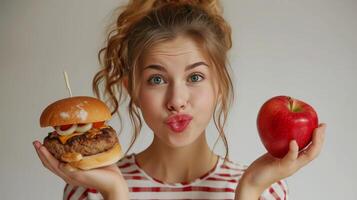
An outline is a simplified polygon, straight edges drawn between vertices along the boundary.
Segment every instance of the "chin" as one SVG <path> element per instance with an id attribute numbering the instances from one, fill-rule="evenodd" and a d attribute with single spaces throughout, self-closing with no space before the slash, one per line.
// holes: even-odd
<path id="1" fill-rule="evenodd" d="M 175 133 L 173 133 L 178 135 L 172 135 L 170 132 L 168 137 L 163 140 L 165 140 L 164 142 L 169 146 L 173 148 L 180 148 L 192 145 L 196 141 L 200 138 L 200 136 L 199 134 L 195 135 L 188 133 L 182 132 L 184 133 L 178 133 L 180 134 Z"/>

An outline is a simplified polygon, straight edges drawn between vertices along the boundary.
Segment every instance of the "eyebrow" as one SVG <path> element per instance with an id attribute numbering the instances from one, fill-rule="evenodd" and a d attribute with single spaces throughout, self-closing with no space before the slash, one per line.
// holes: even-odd
<path id="1" fill-rule="evenodd" d="M 149 65 L 144 68 L 143 71 L 147 69 L 155 69 L 161 71 L 167 72 L 167 71 L 163 66 L 155 64 L 151 64 L 153 65 Z M 199 66 L 203 65 L 209 67 L 209 65 L 204 62 L 196 62 L 198 63 L 194 63 L 189 65 L 185 67 L 185 71 L 187 71 Z"/>

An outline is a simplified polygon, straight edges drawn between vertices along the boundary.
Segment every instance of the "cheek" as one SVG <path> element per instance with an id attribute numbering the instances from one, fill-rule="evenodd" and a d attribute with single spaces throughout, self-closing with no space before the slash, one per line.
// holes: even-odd
<path id="1" fill-rule="evenodd" d="M 206 118 L 210 117 L 210 116 L 214 109 L 214 105 L 215 101 L 214 102 L 215 96 L 215 94 L 212 88 L 208 87 L 205 89 L 200 89 L 193 91 L 191 102 L 195 113 L 196 111 L 197 113 L 197 114 L 206 116 Z"/>
<path id="2" fill-rule="evenodd" d="M 139 102 L 141 111 L 146 122 L 150 123 L 150 121 L 156 119 L 154 118 L 160 117 L 160 112 L 162 109 L 162 102 L 163 100 L 162 93 L 157 92 L 153 91 L 148 91 L 151 89 L 144 88 L 145 91 L 140 91 L 139 98 L 140 98 Z"/>
<path id="3" fill-rule="evenodd" d="M 150 105 L 154 105 L 160 103 L 161 99 L 162 101 L 163 92 L 160 90 L 153 88 L 145 86 L 141 88 L 139 94 L 139 98 L 140 104 L 144 107 Z"/>

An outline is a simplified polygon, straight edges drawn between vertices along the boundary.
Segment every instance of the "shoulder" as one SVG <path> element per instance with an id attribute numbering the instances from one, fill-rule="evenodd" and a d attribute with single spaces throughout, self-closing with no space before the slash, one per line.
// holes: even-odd
<path id="1" fill-rule="evenodd" d="M 217 169 L 216 173 L 225 175 L 226 176 L 230 176 L 233 178 L 238 178 L 238 180 L 243 173 L 244 173 L 248 166 L 243 164 L 243 163 L 238 162 L 234 162 L 229 159 L 224 159 L 223 157 L 219 157 L 220 160 L 219 161 L 220 166 Z"/>
<path id="2" fill-rule="evenodd" d="M 288 199 L 289 192 L 288 187 L 286 180 L 279 180 L 273 184 L 262 193 L 260 199 L 258 200 L 267 200 Z M 235 178 L 239 183 L 239 180 L 243 174 L 249 166 L 240 162 L 235 162 L 228 159 L 222 163 L 220 170 L 222 172 L 228 176 L 229 175 Z"/>
<path id="3" fill-rule="evenodd" d="M 124 177 L 129 174 L 131 175 L 136 174 L 140 174 L 140 172 L 137 167 L 135 158 L 135 154 L 125 155 L 121 160 L 118 161 L 117 165 L 121 172 Z"/>
<path id="4" fill-rule="evenodd" d="M 247 167 L 244 165 L 240 163 L 229 160 L 219 156 L 219 159 L 215 168 L 213 172 L 211 172 L 201 180 L 204 180 L 199 184 L 209 184 L 217 188 L 225 188 L 226 190 L 227 191 L 234 192 L 239 182 L 239 180 Z"/>
<path id="5" fill-rule="evenodd" d="M 135 157 L 134 159 L 135 154 L 129 154 L 131 155 L 127 155 L 122 158 L 117 162 L 117 166 L 121 169 L 129 168 L 130 167 L 135 164 Z"/>
<path id="6" fill-rule="evenodd" d="M 240 162 L 236 162 L 229 159 L 225 159 L 222 157 L 219 158 L 223 161 L 222 162 L 221 168 L 228 169 L 234 171 L 239 171 L 244 172 L 248 167 L 248 165 L 246 165 Z"/>

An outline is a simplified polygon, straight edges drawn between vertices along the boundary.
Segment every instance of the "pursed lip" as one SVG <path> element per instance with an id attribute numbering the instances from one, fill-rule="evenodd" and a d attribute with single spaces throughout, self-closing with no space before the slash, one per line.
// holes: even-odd
<path id="1" fill-rule="evenodd" d="M 186 114 L 178 114 L 174 115 L 171 115 L 171 116 L 167 118 L 166 123 L 168 124 L 173 123 L 177 123 L 181 121 L 193 120 L 191 119 L 194 118 L 190 115 Z"/>

